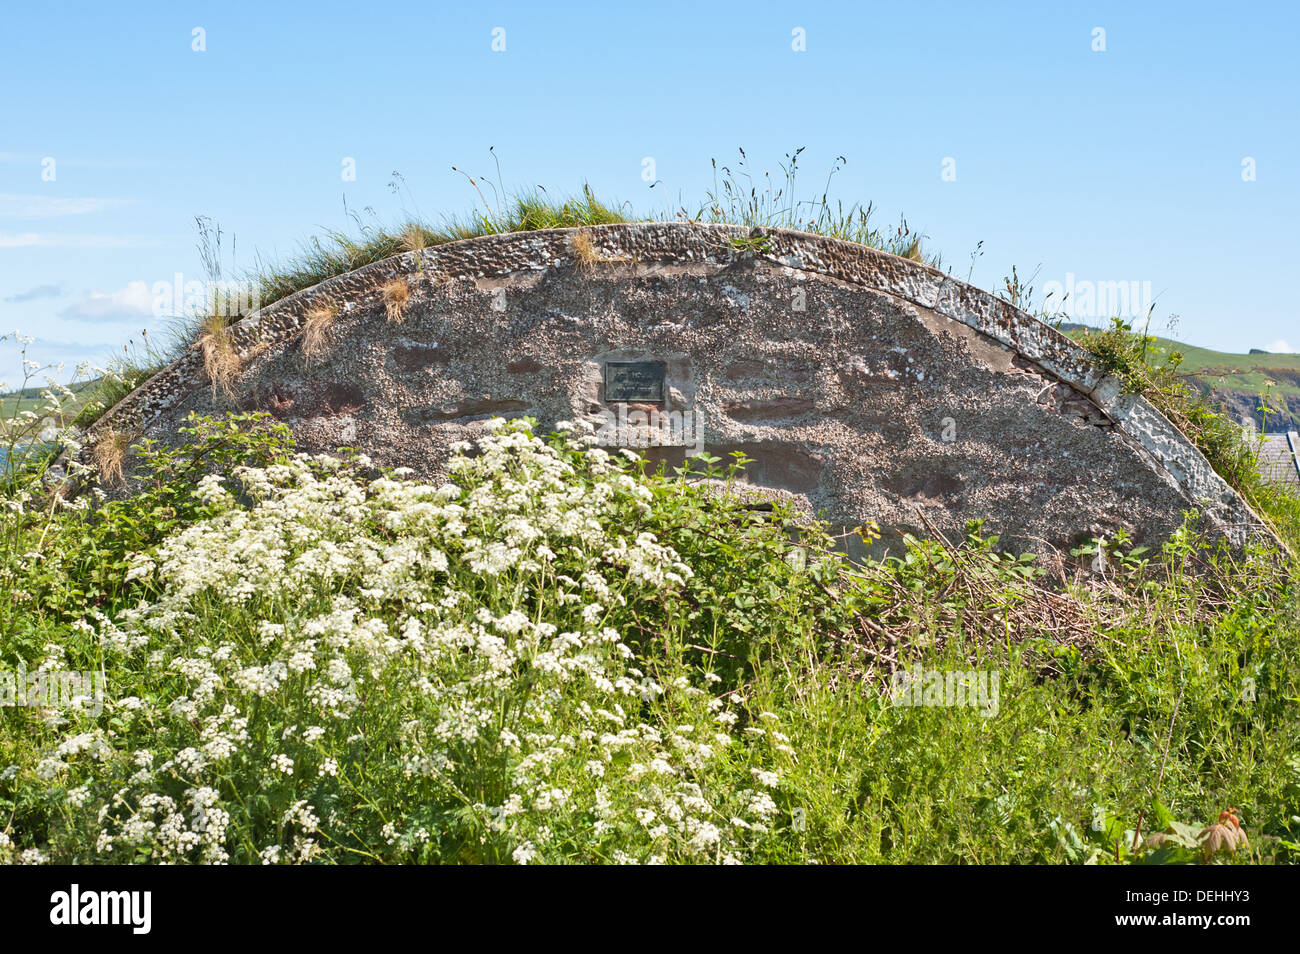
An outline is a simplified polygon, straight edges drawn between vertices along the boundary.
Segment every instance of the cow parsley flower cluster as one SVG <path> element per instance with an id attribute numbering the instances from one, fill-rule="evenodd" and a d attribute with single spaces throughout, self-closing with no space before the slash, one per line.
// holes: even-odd
<path id="1" fill-rule="evenodd" d="M 497 422 L 477 444 L 452 459 L 447 483 L 423 483 L 404 472 L 366 479 L 367 460 L 302 455 L 203 479 L 197 490 L 208 514 L 131 559 L 126 574 L 147 596 L 126 610 L 90 618 L 111 683 L 130 683 L 133 695 L 108 702 L 107 719 L 67 736 L 43 756 L 39 770 L 52 784 L 77 785 L 71 807 L 90 818 L 99 859 L 263 863 L 364 860 L 671 861 L 739 862 L 760 845 L 781 810 L 779 768 L 790 754 L 739 732 L 738 700 L 712 695 L 717 676 L 687 662 L 655 623 L 685 612 L 681 594 L 693 571 L 646 523 L 653 493 L 628 462 L 592 446 L 579 429 L 544 441 L 522 423 Z"/>

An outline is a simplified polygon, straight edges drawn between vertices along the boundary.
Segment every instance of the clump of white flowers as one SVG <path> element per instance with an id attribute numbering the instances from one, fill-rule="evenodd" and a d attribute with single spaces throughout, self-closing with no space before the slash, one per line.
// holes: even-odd
<path id="1" fill-rule="evenodd" d="M 779 768 L 794 754 L 770 725 L 743 736 L 735 703 L 713 695 L 716 675 L 691 666 L 668 644 L 649 654 L 632 647 L 658 635 L 637 622 L 672 610 L 693 570 L 644 523 L 653 496 L 645 481 L 579 434 L 542 441 L 522 423 L 496 422 L 472 455 L 452 459 L 449 483 L 421 483 L 404 472 L 367 480 L 356 463 L 309 455 L 204 479 L 198 488 L 209 514 L 132 559 L 127 576 L 141 581 L 148 596 L 126 611 L 91 617 L 111 685 L 131 685 L 131 695 L 109 703 L 103 721 L 70 730 L 39 764 L 49 784 L 68 784 L 71 804 L 94 818 L 94 851 L 104 860 L 278 863 L 328 860 L 673 861 L 737 862 L 760 844 L 781 812 Z"/>

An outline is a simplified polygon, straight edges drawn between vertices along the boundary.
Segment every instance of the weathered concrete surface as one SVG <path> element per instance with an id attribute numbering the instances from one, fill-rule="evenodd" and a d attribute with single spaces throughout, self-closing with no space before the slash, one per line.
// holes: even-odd
<path id="1" fill-rule="evenodd" d="M 610 420 L 602 370 L 607 361 L 662 361 L 665 400 L 630 409 L 696 413 L 708 454 L 747 453 L 749 483 L 850 528 L 873 519 L 892 532 L 959 531 L 965 520 L 982 516 L 1013 547 L 1051 553 L 1080 539 L 1126 528 L 1142 541 L 1156 542 L 1181 525 L 1185 509 L 1199 508 L 1207 525 L 1235 545 L 1268 535 L 1257 518 L 1179 431 L 1142 398 L 1124 394 L 1069 339 L 998 299 L 930 268 L 857 245 L 785 230 L 768 231 L 765 251 L 743 251 L 732 243 L 750 233 L 735 227 L 657 224 L 607 226 L 586 230 L 602 261 L 575 263 L 571 229 L 486 237 L 399 256 L 336 278 L 270 306 L 234 326 L 235 342 L 248 359 L 233 400 L 212 394 L 193 350 L 119 405 L 96 426 L 91 438 L 111 428 L 168 439 L 191 410 L 264 409 L 291 423 L 300 443 L 313 451 L 358 444 L 380 462 L 436 474 L 456 441 L 473 438 L 491 416 L 534 415 L 547 428 L 564 419 Z M 306 312 L 327 301 L 340 308 L 329 353 L 309 365 L 299 342 Z M 413 292 L 401 324 L 386 320 L 380 288 L 398 275 L 407 279 Z M 683 451 L 660 448 L 649 456 L 673 458 Z M 633 428 L 632 442 L 644 443 L 646 431 Z"/>

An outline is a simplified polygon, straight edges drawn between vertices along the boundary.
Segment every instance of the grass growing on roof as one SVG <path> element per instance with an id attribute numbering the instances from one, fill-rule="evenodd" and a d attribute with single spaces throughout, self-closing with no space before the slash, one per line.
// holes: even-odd
<path id="1" fill-rule="evenodd" d="M 1143 394 L 1202 452 L 1214 469 L 1260 513 L 1295 551 L 1300 551 L 1300 496 L 1261 475 L 1258 462 L 1259 443 L 1244 434 L 1242 427 L 1189 384 L 1181 371 L 1183 359 L 1179 351 L 1162 347 L 1156 337 L 1135 330 L 1132 323 L 1117 318 L 1105 329 L 1076 329 L 1074 338 L 1104 370 L 1116 376 L 1130 393 Z"/>
<path id="2" fill-rule="evenodd" d="M 308 240 L 295 255 L 280 263 L 259 263 L 251 276 L 260 288 L 262 305 L 267 305 L 330 278 L 398 254 L 480 236 L 545 229 L 599 225 L 629 221 L 622 214 L 597 199 L 585 186 L 581 195 L 553 201 L 542 191 L 519 193 L 504 211 L 490 214 L 481 212 L 461 218 L 449 217 L 439 225 L 413 220 L 392 228 L 370 225 L 362 226 L 356 235 L 332 229 Z"/>
<path id="3" fill-rule="evenodd" d="M 797 195 L 800 148 L 785 157 L 780 177 L 753 173 L 743 149 L 735 166 L 713 162 L 714 182 L 699 205 L 667 208 L 657 215 L 638 215 L 624 205 L 600 200 L 586 184 L 578 195 L 554 198 L 545 189 L 535 188 L 509 194 L 504 186 L 467 176 L 479 196 L 480 206 L 470 215 L 446 217 L 437 225 L 415 218 L 394 227 L 367 224 L 354 217 L 356 233 L 329 230 L 308 240 L 297 253 L 280 262 L 258 263 L 250 277 L 259 285 L 263 306 L 328 279 L 398 254 L 480 236 L 558 228 L 577 228 L 628 222 L 664 220 L 803 230 L 873 247 L 936 267 L 943 267 L 941 257 L 923 251 L 924 236 L 901 219 L 893 228 L 876 226 L 873 204 L 845 203 L 830 198 L 831 182 L 845 162 L 838 158 L 819 195 L 802 200 Z"/>
<path id="4" fill-rule="evenodd" d="M 556 228 L 578 228 L 637 221 L 670 221 L 797 229 L 862 244 L 941 268 L 941 258 L 922 249 L 923 236 L 902 219 L 893 227 L 877 227 L 873 204 L 846 203 L 830 198 L 831 183 L 845 162 L 837 159 L 819 195 L 801 200 L 796 192 L 801 148 L 787 155 L 779 176 L 753 173 L 743 149 L 735 165 L 713 163 L 713 186 L 698 205 L 665 206 L 658 214 L 637 214 L 626 205 L 600 200 L 586 184 L 577 195 L 554 197 L 541 186 L 509 193 L 504 184 L 466 175 L 478 195 L 479 204 L 469 215 L 449 215 L 433 223 L 418 215 L 391 227 L 352 216 L 354 231 L 327 229 L 307 239 L 294 254 L 275 261 L 259 258 L 241 281 L 256 288 L 258 306 L 268 305 L 337 276 L 396 255 L 475 237 Z M 221 345 L 224 328 L 246 314 L 246 303 L 235 293 L 223 290 L 225 236 L 219 226 L 206 216 L 196 216 L 199 254 L 210 281 L 217 287 L 203 314 L 175 316 L 170 341 L 159 346 L 156 341 L 114 359 L 96 383 L 95 394 L 85 402 L 77 424 L 83 428 L 193 344 L 203 343 L 205 362 L 219 390 L 227 388 L 222 372 L 232 367 Z"/>

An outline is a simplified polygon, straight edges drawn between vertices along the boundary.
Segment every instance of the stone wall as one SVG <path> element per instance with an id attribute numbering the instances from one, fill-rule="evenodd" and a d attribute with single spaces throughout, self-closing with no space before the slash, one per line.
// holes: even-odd
<path id="1" fill-rule="evenodd" d="M 610 444 L 632 444 L 653 460 L 678 461 L 700 441 L 711 456 L 742 452 L 754 459 L 745 479 L 758 492 L 780 496 L 847 528 L 873 519 L 889 530 L 886 546 L 901 532 L 958 531 L 966 519 L 982 517 L 1011 545 L 1043 552 L 1064 549 L 1079 538 L 1125 529 L 1155 543 L 1181 524 L 1185 509 L 1198 508 L 1208 526 L 1237 546 L 1266 533 L 1257 517 L 1182 434 L 1143 398 L 1126 394 L 1065 336 L 991 295 L 928 267 L 855 244 L 784 230 L 766 230 L 759 244 L 741 227 L 635 223 L 583 229 L 576 255 L 573 229 L 484 237 L 401 255 L 335 278 L 264 308 L 231 329 L 245 365 L 231 398 L 209 388 L 195 348 L 115 407 L 92 430 L 91 440 L 111 429 L 170 440 L 190 410 L 263 409 L 291 423 L 300 444 L 315 451 L 358 444 L 378 461 L 436 475 L 455 441 L 473 438 L 492 416 L 534 416 L 547 428 L 562 420 L 588 420 Z M 309 362 L 300 348 L 305 316 L 323 304 L 338 310 L 327 352 Z M 383 286 L 402 278 L 412 293 L 399 323 L 385 315 Z M 654 417 L 691 422 L 657 448 Z"/>

